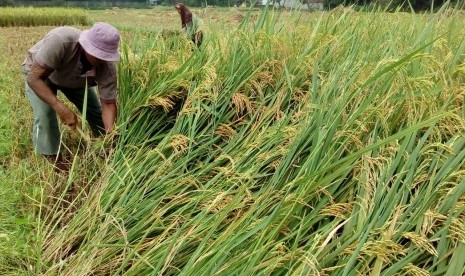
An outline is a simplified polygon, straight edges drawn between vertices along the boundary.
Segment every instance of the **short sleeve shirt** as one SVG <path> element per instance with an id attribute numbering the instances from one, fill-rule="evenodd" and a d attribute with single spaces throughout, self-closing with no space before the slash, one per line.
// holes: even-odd
<path id="1" fill-rule="evenodd" d="M 97 84 L 101 100 L 108 103 L 114 102 L 117 94 L 117 79 L 116 66 L 115 62 L 104 62 L 100 65 L 86 72 L 82 72 L 83 66 L 81 59 L 85 52 L 78 42 L 81 31 L 75 28 L 66 26 L 56 28 L 50 31 L 42 40 L 37 43 L 29 50 L 26 58 L 22 65 L 25 72 L 29 71 L 34 61 L 43 67 L 50 68 L 54 70 L 49 77 L 50 81 L 59 86 L 69 88 L 84 88 L 88 84 Z"/>

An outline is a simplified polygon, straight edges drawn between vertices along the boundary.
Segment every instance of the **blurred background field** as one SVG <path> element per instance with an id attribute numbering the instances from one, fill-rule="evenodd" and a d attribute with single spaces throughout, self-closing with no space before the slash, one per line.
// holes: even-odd
<path id="1" fill-rule="evenodd" d="M 465 42 L 462 12 L 444 8 L 435 13 L 415 14 L 400 12 L 357 12 L 348 7 L 326 12 L 298 12 L 234 8 L 193 8 L 193 12 L 202 18 L 206 35 L 205 45 L 199 52 L 181 35 L 179 19 L 174 9 L 163 7 L 150 9 L 127 9 L 85 10 L 87 24 L 72 24 L 82 30 L 98 20 L 114 24 L 122 32 L 121 59 L 119 63 L 119 107 L 118 128 L 112 136 L 90 142 L 64 128 L 65 153 L 74 159 L 69 175 L 55 174 L 52 167 L 31 152 L 30 130 L 32 126 L 32 114 L 24 94 L 24 82 L 19 67 L 28 48 L 52 29 L 52 25 L 0 27 L 0 66 L 5 69 L 0 78 L 0 160 L 0 274 L 91 275 L 125 274 L 129 275 L 166 274 L 193 275 L 462 275 L 465 263 L 465 116 L 463 79 Z"/>

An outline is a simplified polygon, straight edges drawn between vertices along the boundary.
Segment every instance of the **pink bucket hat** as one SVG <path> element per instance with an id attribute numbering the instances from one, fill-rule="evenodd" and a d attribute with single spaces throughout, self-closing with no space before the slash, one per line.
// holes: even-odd
<path id="1" fill-rule="evenodd" d="M 90 30 L 86 30 L 82 31 L 79 38 L 79 42 L 85 51 L 89 54 L 99 59 L 106 61 L 117 61 L 119 58 L 118 46 L 120 38 L 120 35 L 117 29 L 110 25 L 106 23 L 101 22 L 97 22 L 92 26 Z"/>

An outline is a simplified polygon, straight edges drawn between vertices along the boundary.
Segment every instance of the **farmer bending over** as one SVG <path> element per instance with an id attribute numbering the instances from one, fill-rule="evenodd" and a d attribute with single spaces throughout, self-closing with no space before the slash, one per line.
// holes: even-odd
<path id="1" fill-rule="evenodd" d="M 59 154 L 60 138 L 60 133 L 56 116 L 57 113 L 62 123 L 75 130 L 78 125 L 77 116 L 70 108 L 57 98 L 57 91 L 61 91 L 72 104 L 74 104 L 82 113 L 85 93 L 87 84 L 87 107 L 85 116 L 94 135 L 100 135 L 111 132 L 115 122 L 117 113 L 116 101 L 117 85 L 116 62 L 119 58 L 118 46 L 120 38 L 119 32 L 113 27 L 105 23 L 98 22 L 93 25 L 91 29 L 82 31 L 72 27 L 59 27 L 52 30 L 41 40 L 28 50 L 27 56 L 22 65 L 22 70 L 26 77 L 25 90 L 33 110 L 34 115 L 33 136 L 33 143 L 36 152 L 43 155 L 49 160 L 55 162 L 59 169 L 64 166 Z M 94 89 L 97 84 L 100 101 Z"/>
<path id="2" fill-rule="evenodd" d="M 180 15 L 182 27 L 188 38 L 192 40 L 199 48 L 202 43 L 203 38 L 203 34 L 201 30 L 199 30 L 200 23 L 200 19 L 196 16 L 192 14 L 188 8 L 182 3 L 177 3 L 175 7 L 179 15 Z"/>

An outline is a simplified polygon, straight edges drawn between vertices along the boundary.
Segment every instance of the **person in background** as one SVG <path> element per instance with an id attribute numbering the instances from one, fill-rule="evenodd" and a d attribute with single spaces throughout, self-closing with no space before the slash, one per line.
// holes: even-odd
<path id="1" fill-rule="evenodd" d="M 177 3 L 175 7 L 179 15 L 180 15 L 182 27 L 188 38 L 192 40 L 197 47 L 201 46 L 203 39 L 203 33 L 200 29 L 200 19 L 195 15 L 182 3 Z"/>
<path id="2" fill-rule="evenodd" d="M 103 135 L 112 131 L 117 115 L 116 97 L 117 93 L 117 75 L 115 62 L 119 59 L 118 46 L 119 48 L 120 35 L 117 29 L 110 25 L 102 22 L 97 22 L 88 30 L 82 31 L 76 28 L 65 26 L 56 28 L 47 33 L 45 37 L 28 50 L 27 55 L 22 65 L 22 71 L 26 78 L 25 91 L 33 110 L 34 116 L 33 132 L 32 136 L 35 152 L 44 156 L 50 161 L 55 164 L 56 168 L 66 170 L 67 166 L 59 152 L 61 138 L 56 113 L 59 117 L 61 122 L 75 131 L 78 126 L 77 116 L 65 103 L 58 99 L 57 92 L 61 91 L 68 100 L 82 113 L 86 91 L 87 93 L 87 107 L 85 116 L 94 135 Z M 99 93 L 99 98 L 94 88 L 97 85 Z"/>

